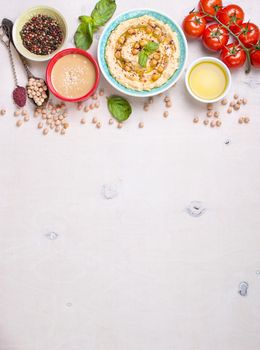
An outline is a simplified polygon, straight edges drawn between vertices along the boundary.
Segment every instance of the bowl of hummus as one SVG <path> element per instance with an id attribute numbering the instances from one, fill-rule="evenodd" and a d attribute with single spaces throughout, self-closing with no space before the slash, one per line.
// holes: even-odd
<path id="1" fill-rule="evenodd" d="M 185 67 L 187 56 L 187 42 L 184 33 L 177 23 L 165 15 L 156 11 L 145 9 L 135 10 L 122 14 L 113 20 L 104 30 L 99 41 L 98 50 L 98 59 L 101 71 L 108 82 L 119 91 L 131 96 L 142 97 L 157 95 L 165 91 L 175 84 L 180 77 Z"/>

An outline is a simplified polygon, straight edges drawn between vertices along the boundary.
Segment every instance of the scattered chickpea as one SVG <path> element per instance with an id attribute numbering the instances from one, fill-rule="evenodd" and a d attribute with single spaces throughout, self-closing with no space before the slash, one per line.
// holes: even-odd
<path id="1" fill-rule="evenodd" d="M 42 114 L 42 119 L 45 119 L 43 120 L 47 119 L 47 115 L 46 114 Z M 54 118 L 55 118 L 55 117 L 54 116 Z"/>
<path id="2" fill-rule="evenodd" d="M 101 128 L 102 125 L 101 122 L 97 122 L 96 125 L 97 128 Z"/>
<path id="3" fill-rule="evenodd" d="M 20 110 L 16 110 L 14 113 L 14 116 L 20 116 L 21 112 Z"/>
<path id="4" fill-rule="evenodd" d="M 154 101 L 152 96 L 148 98 L 148 103 L 150 104 L 154 103 L 152 102 Z"/>
<path id="5" fill-rule="evenodd" d="M 160 58 L 160 54 L 159 53 L 155 53 L 153 56 L 153 58 L 157 60 L 157 62 Z"/>
<path id="6" fill-rule="evenodd" d="M 43 124 L 44 123 L 40 122 L 38 124 L 38 129 L 42 129 L 43 128 Z"/>
<path id="7" fill-rule="evenodd" d="M 93 94 L 95 95 L 92 95 L 92 99 L 95 100 L 99 99 L 98 98 L 97 94 Z"/>
<path id="8" fill-rule="evenodd" d="M 235 105 L 235 101 L 231 101 L 229 105 L 231 107 L 233 107 Z"/>
<path id="9" fill-rule="evenodd" d="M 30 120 L 30 117 L 27 115 L 24 116 L 24 121 L 26 122 Z"/>
<path id="10" fill-rule="evenodd" d="M 19 127 L 23 124 L 23 121 L 21 120 L 19 120 L 16 122 L 16 126 Z"/>
<path id="11" fill-rule="evenodd" d="M 142 122 L 141 122 L 138 124 L 139 128 L 143 128 L 144 127 L 144 123 Z"/>
<path id="12" fill-rule="evenodd" d="M 123 125 L 122 123 L 118 123 L 117 127 L 120 129 L 124 126 Z"/>
<path id="13" fill-rule="evenodd" d="M 100 102 L 99 101 L 95 103 L 95 108 L 99 108 L 100 106 Z"/>
<path id="14" fill-rule="evenodd" d="M 240 109 L 240 105 L 239 104 L 235 104 L 233 108 L 235 109 L 233 110 L 239 110 Z"/>
<path id="15" fill-rule="evenodd" d="M 238 119 L 238 123 L 241 124 L 244 122 L 244 118 L 242 117 L 241 117 Z"/>
<path id="16" fill-rule="evenodd" d="M 91 110 L 94 109 L 94 104 L 90 104 L 89 107 Z"/>
<path id="17" fill-rule="evenodd" d="M 210 125 L 212 128 L 215 127 L 216 123 L 215 125 L 215 121 L 211 121 Z"/>
<path id="18" fill-rule="evenodd" d="M 28 114 L 26 110 L 22 110 L 22 114 L 21 112 L 22 116 L 26 116 Z"/>
<path id="19" fill-rule="evenodd" d="M 68 123 L 64 123 L 63 126 L 64 129 L 66 129 L 70 126 L 69 125 Z"/>
<path id="20" fill-rule="evenodd" d="M 236 104 L 240 106 L 242 103 L 242 101 L 238 100 Z"/>
<path id="21" fill-rule="evenodd" d="M 43 131 L 43 135 L 47 135 L 49 131 L 49 129 L 48 128 L 44 128 Z"/>
<path id="22" fill-rule="evenodd" d="M 222 123 L 221 120 L 217 120 L 216 122 L 216 126 L 219 127 L 223 124 Z"/>
<path id="23" fill-rule="evenodd" d="M 221 102 L 222 105 L 226 105 L 228 102 L 228 101 L 225 97 Z"/>
<path id="24" fill-rule="evenodd" d="M 209 120 L 207 119 L 206 119 L 203 121 L 204 125 L 208 125 L 209 124 Z"/>
<path id="25" fill-rule="evenodd" d="M 228 114 L 232 113 L 232 108 L 230 106 L 227 110 L 227 113 L 230 113 Z"/>
<path id="26" fill-rule="evenodd" d="M 194 123 L 198 123 L 199 122 L 199 118 L 198 117 L 194 117 L 193 122 Z"/>
<path id="27" fill-rule="evenodd" d="M 168 111 L 164 111 L 163 116 L 165 118 L 167 118 L 169 116 L 169 112 Z"/>
<path id="28" fill-rule="evenodd" d="M 239 96 L 238 95 L 236 92 L 234 95 L 234 99 L 237 100 Z"/>
<path id="29" fill-rule="evenodd" d="M 56 127 L 57 126 L 61 124 L 61 121 L 60 120 L 56 120 L 55 123 Z"/>
<path id="30" fill-rule="evenodd" d="M 89 112 L 89 107 L 87 106 L 84 107 L 84 112 L 87 112 L 85 113 Z"/>
<path id="31" fill-rule="evenodd" d="M 164 101 L 165 102 L 170 102 L 170 97 L 169 96 L 165 96 Z"/>
<path id="32" fill-rule="evenodd" d="M 65 135 L 66 131 L 64 128 L 62 128 L 60 133 L 61 135 Z"/>
<path id="33" fill-rule="evenodd" d="M 101 96 L 105 95 L 104 94 L 104 90 L 102 89 L 100 89 L 99 94 Z"/>
<path id="34" fill-rule="evenodd" d="M 80 122 L 82 123 L 80 124 L 86 124 L 86 119 L 84 118 L 82 118 Z"/>
<path id="35" fill-rule="evenodd" d="M 55 128 L 55 132 L 58 132 L 56 133 L 60 132 L 60 126 L 56 126 Z"/>
<path id="36" fill-rule="evenodd" d="M 50 127 L 52 129 L 54 129 L 55 125 L 55 123 L 53 122 L 51 122 Z"/>
<path id="37" fill-rule="evenodd" d="M 213 104 L 212 103 L 208 103 L 207 106 L 207 110 L 210 110 L 208 111 L 213 110 Z"/>
<path id="38" fill-rule="evenodd" d="M 78 102 L 77 105 L 77 109 L 80 110 L 81 110 L 83 106 L 82 102 Z"/>
<path id="39" fill-rule="evenodd" d="M 58 118 L 60 121 L 64 119 L 64 116 L 63 115 L 59 115 Z"/>
<path id="40" fill-rule="evenodd" d="M 111 125 L 115 122 L 114 121 L 111 117 L 109 120 L 109 125 Z"/>
<path id="41" fill-rule="evenodd" d="M 167 101 L 169 102 L 166 102 L 166 107 L 168 108 L 172 107 L 172 105 L 171 101 Z"/>
<path id="42" fill-rule="evenodd" d="M 244 119 L 244 123 L 246 123 L 246 124 L 250 122 L 250 118 L 249 117 L 245 117 Z"/>
<path id="43" fill-rule="evenodd" d="M 214 112 L 214 117 L 217 118 L 219 117 L 220 113 L 217 111 Z"/>
<path id="44" fill-rule="evenodd" d="M 213 111 L 209 110 L 207 113 L 207 117 L 212 117 L 213 115 Z"/>
<path id="45" fill-rule="evenodd" d="M 97 122 L 97 118 L 95 117 L 93 117 L 92 122 L 94 124 L 98 123 Z"/>
<path id="46" fill-rule="evenodd" d="M 149 110 L 149 106 L 148 103 L 144 103 L 143 109 L 145 110 L 143 111 L 148 111 Z"/>
<path id="47" fill-rule="evenodd" d="M 243 98 L 243 103 L 242 101 L 243 105 L 245 105 L 247 104 L 247 99 L 245 98 Z"/>

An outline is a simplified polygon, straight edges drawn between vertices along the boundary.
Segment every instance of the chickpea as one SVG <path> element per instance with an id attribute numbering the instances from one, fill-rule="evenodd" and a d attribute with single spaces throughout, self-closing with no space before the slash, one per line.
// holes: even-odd
<path id="1" fill-rule="evenodd" d="M 153 29 L 152 30 L 151 26 L 147 26 L 146 28 L 146 32 L 147 34 L 151 34 Z"/>
<path id="2" fill-rule="evenodd" d="M 247 99 L 245 98 L 243 98 L 243 103 L 242 101 L 243 105 L 245 105 L 247 104 Z"/>
<path id="3" fill-rule="evenodd" d="M 134 48 L 139 49 L 140 47 L 139 43 L 137 41 L 134 45 Z"/>
<path id="4" fill-rule="evenodd" d="M 121 36 L 118 41 L 119 41 L 120 44 L 124 44 L 125 40 L 125 37 L 123 36 Z"/>
<path id="5" fill-rule="evenodd" d="M 203 121 L 204 125 L 208 125 L 209 124 L 209 120 L 207 119 L 206 119 Z"/>
<path id="6" fill-rule="evenodd" d="M 238 123 L 241 124 L 244 122 L 244 118 L 242 117 L 241 117 L 238 119 Z"/>
<path id="7" fill-rule="evenodd" d="M 111 125 L 115 122 L 114 121 L 111 117 L 109 120 L 109 125 Z"/>
<path id="8" fill-rule="evenodd" d="M 234 94 L 234 99 L 238 99 L 238 97 L 239 97 L 237 93 Z"/>
<path id="9" fill-rule="evenodd" d="M 55 128 L 55 132 L 58 132 L 56 133 L 60 132 L 60 126 L 56 126 Z"/>
<path id="10" fill-rule="evenodd" d="M 227 110 L 227 113 L 230 113 L 228 114 L 232 113 L 232 108 L 230 106 Z"/>
<path id="11" fill-rule="evenodd" d="M 240 105 L 239 104 L 235 104 L 234 109 L 235 110 L 239 110 L 240 109 Z"/>
<path id="12" fill-rule="evenodd" d="M 19 127 L 23 124 L 23 121 L 21 120 L 19 120 L 16 122 L 16 126 Z"/>
<path id="13" fill-rule="evenodd" d="M 118 60 L 121 56 L 121 52 L 120 51 L 116 51 L 115 56 Z"/>
<path id="14" fill-rule="evenodd" d="M 24 116 L 24 121 L 26 122 L 30 120 L 30 117 L 27 115 Z"/>
<path id="15" fill-rule="evenodd" d="M 160 58 L 160 54 L 159 53 L 155 53 L 153 56 L 154 59 L 158 61 Z"/>
<path id="16" fill-rule="evenodd" d="M 211 121 L 210 125 L 212 128 L 215 127 L 216 123 L 215 125 L 215 121 Z"/>
<path id="17" fill-rule="evenodd" d="M 193 122 L 194 123 L 198 123 L 199 122 L 199 118 L 198 117 L 194 117 Z"/>
<path id="18" fill-rule="evenodd" d="M 60 133 L 61 135 L 65 135 L 66 131 L 64 128 L 62 128 Z"/>
<path id="19" fill-rule="evenodd" d="M 163 113 L 163 117 L 166 118 L 169 116 L 169 112 L 167 111 L 166 111 Z"/>
<path id="20" fill-rule="evenodd" d="M 142 122 L 141 122 L 138 124 L 139 128 L 143 128 L 144 127 L 144 123 Z"/>
<path id="21" fill-rule="evenodd" d="M 100 129 L 102 125 L 101 122 L 97 122 L 96 125 L 97 128 Z"/>
<path id="22" fill-rule="evenodd" d="M 212 117 L 213 116 L 213 112 L 211 110 L 207 112 L 207 117 Z"/>
<path id="23" fill-rule="evenodd" d="M 93 117 L 92 122 L 94 124 L 98 123 L 97 122 L 97 118 L 95 117 Z"/>
<path id="24" fill-rule="evenodd" d="M 214 117 L 217 118 L 219 117 L 220 113 L 217 111 L 214 112 Z"/>
<path id="25" fill-rule="evenodd" d="M 228 100 L 226 98 L 222 100 L 221 103 L 222 105 L 226 105 L 228 102 Z"/>
<path id="26" fill-rule="evenodd" d="M 6 110 L 5 109 L 1 109 L 0 113 L 2 116 L 6 114 Z"/>
<path id="27" fill-rule="evenodd" d="M 216 122 L 216 126 L 219 127 L 220 127 L 222 123 L 221 120 L 217 120 Z"/>
<path id="28" fill-rule="evenodd" d="M 118 123 L 117 127 L 120 129 L 124 126 L 123 125 L 122 123 Z"/>
<path id="29" fill-rule="evenodd" d="M 130 66 L 126 65 L 125 64 L 124 70 L 128 72 L 132 70 L 131 69 Z"/>
<path id="30" fill-rule="evenodd" d="M 82 118 L 80 122 L 82 123 L 80 124 L 86 124 L 86 122 L 85 118 Z"/>
<path id="31" fill-rule="evenodd" d="M 49 131 L 49 129 L 48 128 L 44 128 L 43 131 L 43 135 L 47 135 Z"/>
<path id="32" fill-rule="evenodd" d="M 141 40 L 140 41 L 140 46 L 143 47 L 147 44 L 147 40 L 143 39 Z"/>
<path id="33" fill-rule="evenodd" d="M 207 106 L 207 110 L 210 110 L 208 111 L 213 110 L 213 104 L 212 103 L 208 103 Z"/>
<path id="34" fill-rule="evenodd" d="M 43 125 L 42 121 L 41 123 L 40 121 L 38 124 L 38 129 L 42 129 Z"/>
<path id="35" fill-rule="evenodd" d="M 245 124 L 249 123 L 250 119 L 249 117 L 245 117 L 244 119 L 244 123 L 247 123 Z"/>
<path id="36" fill-rule="evenodd" d="M 159 66 L 157 69 L 157 70 L 159 73 L 163 73 L 164 69 L 162 66 Z"/>
<path id="37" fill-rule="evenodd" d="M 137 49 L 133 49 L 132 51 L 133 55 L 137 55 L 139 52 L 139 50 Z"/>
<path id="38" fill-rule="evenodd" d="M 158 63 L 157 60 L 153 59 L 151 61 L 151 66 L 155 67 L 157 64 Z"/>
<path id="39" fill-rule="evenodd" d="M 160 77 L 160 75 L 156 73 L 153 73 L 152 76 L 152 80 L 155 81 L 159 79 Z"/>
<path id="40" fill-rule="evenodd" d="M 135 33 L 135 30 L 133 28 L 129 28 L 127 31 L 129 35 L 130 34 L 131 35 Z"/>
<path id="41" fill-rule="evenodd" d="M 169 101 L 167 102 L 166 103 L 166 107 L 168 108 L 172 107 L 172 103 L 173 102 Z"/>

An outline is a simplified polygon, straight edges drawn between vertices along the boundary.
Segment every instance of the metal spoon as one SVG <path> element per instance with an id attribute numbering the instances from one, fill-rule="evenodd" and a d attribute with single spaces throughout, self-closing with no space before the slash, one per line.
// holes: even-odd
<path id="1" fill-rule="evenodd" d="M 49 97 L 49 90 L 48 90 L 46 82 L 41 78 L 35 77 L 31 72 L 29 69 L 26 59 L 22 56 L 16 48 L 13 41 L 12 34 L 13 22 L 10 20 L 6 18 L 5 17 L 2 21 L 2 27 L 6 35 L 9 39 L 19 56 L 27 75 L 28 83 L 26 88 L 28 98 L 38 107 L 43 106 L 48 101 Z M 31 79 L 34 79 L 37 83 L 37 81 L 42 82 L 43 80 L 43 83 L 46 88 L 45 92 L 47 96 L 41 104 L 37 104 L 35 96 L 31 97 L 30 97 L 28 93 L 29 83 Z"/>

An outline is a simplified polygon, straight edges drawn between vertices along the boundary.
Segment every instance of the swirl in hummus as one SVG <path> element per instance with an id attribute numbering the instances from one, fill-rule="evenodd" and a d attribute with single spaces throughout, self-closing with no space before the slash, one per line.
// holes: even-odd
<path id="1" fill-rule="evenodd" d="M 107 42 L 105 54 L 107 65 L 112 76 L 122 85 L 128 88 L 141 91 L 144 90 L 149 90 L 162 85 L 172 76 L 178 67 L 179 59 L 179 44 L 176 33 L 171 29 L 169 25 L 148 15 L 145 15 L 140 17 L 131 19 L 121 23 L 112 32 Z M 159 44 L 158 50 L 149 55 L 146 67 L 142 67 L 138 62 L 140 51 L 144 48 L 147 43 L 152 41 Z"/>

